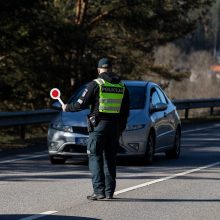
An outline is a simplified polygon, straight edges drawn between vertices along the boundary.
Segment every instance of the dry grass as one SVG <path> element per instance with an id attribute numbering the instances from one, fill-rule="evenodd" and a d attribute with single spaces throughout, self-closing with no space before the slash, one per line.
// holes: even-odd
<path id="1" fill-rule="evenodd" d="M 218 108 L 214 108 L 214 110 L 213 115 L 210 115 L 210 110 L 209 108 L 197 109 L 190 109 L 188 113 L 188 118 L 191 120 L 195 120 L 199 119 L 197 120 L 204 119 L 210 120 L 214 119 L 212 120 L 219 119 L 220 117 L 220 107 L 216 107 Z M 185 117 L 185 110 L 178 110 L 178 113 L 181 119 L 184 119 Z"/>
<path id="2" fill-rule="evenodd" d="M 186 54 L 179 49 L 176 45 L 172 44 L 167 44 L 166 46 L 160 47 L 155 50 L 155 65 L 166 65 L 170 66 L 174 69 L 181 69 L 182 72 L 189 71 L 191 74 L 190 78 L 179 82 L 173 80 L 169 80 L 157 78 L 153 80 L 161 84 L 167 84 L 168 86 L 165 90 L 168 95 L 171 99 L 184 99 L 207 98 L 220 98 L 220 79 L 216 78 L 212 73 L 211 75 L 210 67 L 215 61 L 211 54 L 205 51 L 193 51 L 189 54 Z"/>
<path id="3" fill-rule="evenodd" d="M 20 134 L 20 129 L 18 126 L 14 127 L 0 128 L 0 151 L 3 150 L 23 148 L 40 144 L 45 144 L 46 142 L 47 128 L 47 126 L 43 125 L 30 125 L 26 126 L 26 132 L 25 139 L 23 140 L 21 139 Z"/>

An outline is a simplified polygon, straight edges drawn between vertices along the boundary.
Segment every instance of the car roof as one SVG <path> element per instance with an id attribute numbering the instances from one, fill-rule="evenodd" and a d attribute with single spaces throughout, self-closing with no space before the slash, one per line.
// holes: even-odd
<path id="1" fill-rule="evenodd" d="M 150 81 L 145 81 L 131 80 L 124 80 L 121 82 L 125 83 L 126 86 L 143 86 L 143 87 L 147 85 L 149 82 Z"/>

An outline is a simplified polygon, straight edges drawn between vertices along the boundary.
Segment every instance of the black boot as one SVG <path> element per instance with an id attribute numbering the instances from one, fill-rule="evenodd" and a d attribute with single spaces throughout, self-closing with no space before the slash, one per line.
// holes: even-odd
<path id="1" fill-rule="evenodd" d="M 88 200 L 101 200 L 105 198 L 106 197 L 102 194 L 98 194 L 94 193 L 92 195 L 88 196 L 87 197 Z"/>

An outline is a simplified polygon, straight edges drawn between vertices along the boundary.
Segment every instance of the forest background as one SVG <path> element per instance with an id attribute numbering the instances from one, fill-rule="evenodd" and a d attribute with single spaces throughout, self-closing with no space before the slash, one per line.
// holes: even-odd
<path id="1" fill-rule="evenodd" d="M 96 78 L 97 74 L 96 69 L 98 59 L 104 56 L 110 57 L 113 61 L 114 69 L 123 79 L 150 80 L 157 82 L 165 89 L 170 98 L 198 98 L 219 97 L 220 80 L 218 73 L 212 70 L 213 65 L 218 66 L 219 55 L 220 31 L 219 26 L 220 22 L 220 0 L 111 0 L 96 0 L 92 1 L 86 0 L 0 0 L 0 111 L 30 110 L 46 108 L 50 108 L 52 102 L 49 96 L 50 88 L 57 87 L 62 91 L 62 99 L 66 101 L 77 88 L 84 83 Z"/>

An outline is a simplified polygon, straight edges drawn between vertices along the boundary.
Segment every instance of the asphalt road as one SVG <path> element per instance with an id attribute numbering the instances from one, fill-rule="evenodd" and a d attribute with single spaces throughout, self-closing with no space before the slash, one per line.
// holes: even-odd
<path id="1" fill-rule="evenodd" d="M 7 152 L 0 152 L 0 220 L 24 219 L 28 220 L 33 219 L 56 219 L 60 220 L 83 219 L 165 219 L 170 220 L 175 219 L 206 219 L 204 220 L 220 219 L 220 122 L 211 122 L 213 123 L 194 124 L 183 126 L 182 147 L 181 157 L 177 160 L 169 160 L 162 154 L 156 156 L 155 163 L 151 166 L 145 166 L 134 160 L 124 160 L 118 162 L 117 173 L 117 186 L 115 199 L 110 201 L 87 201 L 86 196 L 92 193 L 90 174 L 86 163 L 79 161 L 70 161 L 65 165 L 50 165 L 47 155 L 46 146 L 42 146 L 20 150 L 16 150 Z"/>

